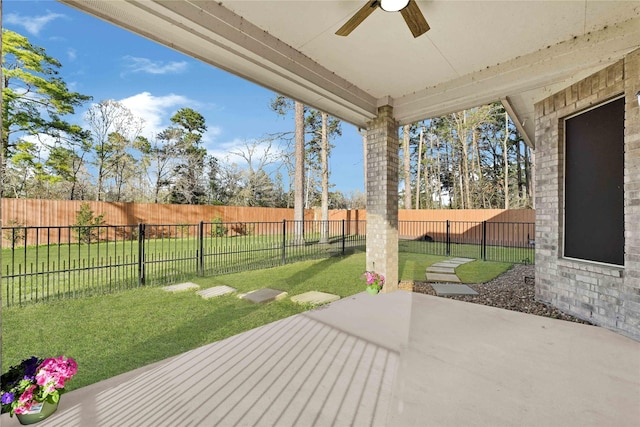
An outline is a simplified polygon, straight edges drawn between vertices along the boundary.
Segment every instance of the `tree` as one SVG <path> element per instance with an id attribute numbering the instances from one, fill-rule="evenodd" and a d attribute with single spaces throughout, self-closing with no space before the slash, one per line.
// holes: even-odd
<path id="1" fill-rule="evenodd" d="M 349 195 L 346 200 L 347 206 L 344 208 L 351 209 L 366 209 L 366 194 L 357 190 L 353 190 Z"/>
<path id="2" fill-rule="evenodd" d="M 341 126 L 341 122 L 337 119 L 315 109 L 307 108 L 305 111 L 305 133 L 309 138 L 306 143 L 305 156 L 305 161 L 307 180 L 307 184 L 305 188 L 305 209 L 320 204 L 321 208 L 325 208 L 322 202 L 323 198 L 328 200 L 328 192 L 330 187 L 329 180 L 330 171 L 328 163 L 332 146 L 330 140 L 342 134 Z"/>
<path id="3" fill-rule="evenodd" d="M 206 178 L 205 169 L 207 162 L 207 151 L 202 145 L 202 138 L 207 129 L 204 117 L 198 112 L 190 108 L 181 108 L 171 118 L 171 122 L 175 125 L 167 131 L 176 132 L 176 150 L 178 161 L 174 169 L 174 179 L 170 195 L 170 203 L 185 204 L 204 204 L 208 200 L 205 182 Z"/>
<path id="4" fill-rule="evenodd" d="M 42 172 L 42 163 L 38 161 L 38 148 L 36 144 L 23 140 L 19 140 L 14 143 L 15 151 L 9 160 L 7 166 L 5 187 L 9 189 L 8 194 L 15 198 L 23 198 L 34 197 L 27 191 L 33 189 L 34 183 L 36 176 L 41 176 Z"/>
<path id="5" fill-rule="evenodd" d="M 305 108 L 303 104 L 297 101 L 293 101 L 294 117 L 294 132 L 295 136 L 294 143 L 294 157 L 295 161 L 294 168 L 294 220 L 296 224 L 294 231 L 294 240 L 298 242 L 303 242 L 304 238 L 304 222 L 305 178 Z M 282 96 L 278 96 L 271 101 L 271 107 L 277 114 L 284 115 L 290 110 L 292 101 Z"/>
<path id="6" fill-rule="evenodd" d="M 119 164 L 127 151 L 134 148 L 134 142 L 142 132 L 143 121 L 132 114 L 130 110 L 121 103 L 114 100 L 103 100 L 90 108 L 85 115 L 85 119 L 90 129 L 93 154 L 93 164 L 96 168 L 96 185 L 97 189 L 96 200 L 105 200 L 105 182 L 110 178 L 114 178 Z"/>
<path id="7" fill-rule="evenodd" d="M 330 140 L 334 137 L 342 134 L 340 121 L 322 112 L 307 107 L 282 96 L 278 96 L 271 101 L 271 109 L 281 115 L 286 115 L 290 110 L 294 109 L 295 131 L 295 137 L 294 154 L 295 164 L 292 168 L 294 173 L 294 217 L 303 220 L 304 209 L 320 201 L 324 221 L 328 221 L 329 189 L 329 161 L 331 147 Z M 307 141 L 305 135 L 311 136 Z M 279 135 L 284 138 L 286 133 Z M 320 191 L 316 190 L 320 186 Z"/>
<path id="8" fill-rule="evenodd" d="M 408 124 L 403 126 L 402 150 L 403 152 L 403 166 L 404 188 L 404 209 L 411 209 L 411 164 L 410 141 L 410 127 L 412 127 Z M 416 182 L 416 187 L 418 184 Z"/>
<path id="9" fill-rule="evenodd" d="M 329 235 L 328 211 L 329 209 L 329 174 L 328 161 L 329 151 L 328 128 L 328 115 L 322 112 L 321 162 L 322 174 L 322 187 L 321 210 L 321 218 L 322 222 L 320 243 L 327 243 Z"/>
<path id="10" fill-rule="evenodd" d="M 236 175 L 239 182 L 238 188 L 231 197 L 230 201 L 232 204 L 244 206 L 260 206 L 264 207 L 277 206 L 282 197 L 276 184 L 271 178 L 267 170 L 267 166 L 272 165 L 281 157 L 273 151 L 273 140 L 267 139 L 250 141 L 245 141 L 242 148 L 231 152 L 230 154 L 241 158 L 247 163 L 247 167 Z"/>
<path id="11" fill-rule="evenodd" d="M 504 113 L 505 119 L 505 131 L 503 141 L 504 179 L 504 198 L 505 202 L 504 209 L 509 209 L 509 184 L 508 180 L 509 170 L 508 151 L 509 133 L 509 127 L 508 125 L 509 117 L 507 112 Z"/>
<path id="12" fill-rule="evenodd" d="M 76 92 L 69 91 L 66 84 L 58 75 L 58 70 L 61 66 L 60 62 L 47 54 L 43 48 L 31 44 L 27 38 L 9 30 L 2 30 L 2 72 L 3 76 L 2 97 L 2 148 L 3 170 L 7 160 L 27 146 L 19 145 L 19 141 L 24 141 L 26 137 L 49 136 L 54 140 L 64 136 L 77 137 L 81 139 L 84 132 L 81 127 L 69 123 L 61 117 L 75 113 L 75 108 L 92 98 Z M 39 159 L 33 163 L 43 166 L 43 161 Z"/>
<path id="13" fill-rule="evenodd" d="M 206 174 L 207 182 L 208 204 L 217 205 L 221 205 L 225 204 L 223 200 L 225 200 L 226 196 L 224 188 L 221 184 L 222 170 L 223 170 L 217 158 L 213 156 L 206 156 Z"/>
<path id="14" fill-rule="evenodd" d="M 503 208 L 508 201 L 510 207 L 523 207 L 530 206 L 531 198 L 526 182 L 531 172 L 530 158 L 531 154 L 529 147 L 522 147 L 521 139 L 513 122 L 508 119 L 504 107 L 497 102 L 428 120 L 428 127 L 424 122 L 411 127 L 411 142 L 417 138 L 418 148 L 416 153 L 411 153 L 411 171 L 415 170 L 415 180 L 412 184 L 416 190 L 416 206 L 429 206 L 453 208 Z M 517 192 L 508 191 L 515 186 L 521 190 Z M 422 173 L 424 173 L 424 181 L 420 182 Z"/>
<path id="15" fill-rule="evenodd" d="M 74 232 L 78 241 L 86 244 L 99 240 L 101 232 L 101 228 L 105 223 L 104 219 L 105 213 L 96 216 L 88 203 L 85 202 L 80 205 L 80 210 L 76 212 L 76 221 L 73 225 Z"/>
<path id="16" fill-rule="evenodd" d="M 302 243 L 304 239 L 304 189 L 305 155 L 304 117 L 304 105 L 296 100 L 295 102 L 295 166 L 294 189 L 294 221 L 296 221 L 295 234 L 295 240 Z"/>
<path id="17" fill-rule="evenodd" d="M 415 189 L 416 193 L 415 198 L 415 209 L 420 209 L 420 200 L 421 178 L 421 169 L 423 161 L 423 156 L 424 134 L 424 123 L 420 127 L 419 145 L 418 150 L 417 162 L 416 183 Z M 428 182 L 429 180 L 428 170 L 426 174 L 425 181 Z"/>
<path id="18" fill-rule="evenodd" d="M 178 135 L 178 132 L 173 132 L 171 128 L 157 134 L 154 141 L 145 140 L 141 140 L 141 150 L 143 154 L 144 161 L 150 165 L 147 171 L 147 176 L 151 185 L 152 199 L 154 203 L 166 202 L 167 196 L 161 196 L 162 191 L 171 185 L 173 174 L 174 164 L 177 154 L 176 144 L 174 140 L 174 134 Z"/>
<path id="19" fill-rule="evenodd" d="M 47 163 L 55 175 L 60 177 L 65 182 L 70 184 L 68 199 L 73 200 L 77 198 L 78 194 L 77 189 L 79 185 L 80 177 L 81 173 L 85 171 L 85 157 L 91 149 L 91 145 L 90 141 L 86 139 L 81 139 L 78 145 L 71 145 L 66 147 L 62 146 L 54 146 L 50 151 Z"/>
<path id="20" fill-rule="evenodd" d="M 305 127 L 306 131 L 311 137 L 307 144 L 305 155 L 307 174 L 307 183 L 305 191 L 305 207 L 310 207 L 310 200 L 317 202 L 316 182 L 311 178 L 319 176 L 320 194 L 321 220 L 324 221 L 321 231 L 321 241 L 324 242 L 328 239 L 328 232 L 329 228 L 328 219 L 330 178 L 329 163 L 330 152 L 333 147 L 330 143 L 331 139 L 342 134 L 341 127 L 341 123 L 338 119 L 331 117 L 326 113 L 313 109 L 307 109 L 307 114 L 305 118 Z"/>

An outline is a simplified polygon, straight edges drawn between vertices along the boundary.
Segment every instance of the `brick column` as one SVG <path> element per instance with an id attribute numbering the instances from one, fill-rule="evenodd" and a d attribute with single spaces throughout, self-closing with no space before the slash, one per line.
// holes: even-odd
<path id="1" fill-rule="evenodd" d="M 378 108 L 378 116 L 368 124 L 366 137 L 367 145 L 366 165 L 367 171 L 367 226 L 366 269 L 382 273 L 386 278 L 383 293 L 398 290 L 398 180 L 399 174 L 398 139 L 398 125 L 393 116 L 393 109 L 390 105 Z"/>

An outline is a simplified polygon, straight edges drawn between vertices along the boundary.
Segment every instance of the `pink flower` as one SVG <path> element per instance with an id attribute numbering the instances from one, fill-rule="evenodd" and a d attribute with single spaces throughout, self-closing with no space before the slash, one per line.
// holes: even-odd
<path id="1" fill-rule="evenodd" d="M 33 392 L 36 388 L 36 385 L 31 385 L 23 392 L 19 399 L 19 402 L 24 403 L 29 402 L 32 400 L 33 396 Z"/>
<path id="2" fill-rule="evenodd" d="M 24 405 L 16 407 L 14 411 L 15 414 L 23 414 L 30 410 L 31 408 L 31 403 L 29 402 L 30 403 L 25 403 Z"/>
<path id="3" fill-rule="evenodd" d="M 72 359 L 61 356 L 59 357 L 46 359 L 40 366 L 36 376 L 36 381 L 38 385 L 43 386 L 48 385 L 47 390 L 49 390 L 52 386 L 55 388 L 63 388 L 66 380 L 70 379 L 77 371 L 77 363 Z"/>
<path id="4" fill-rule="evenodd" d="M 52 399 L 57 400 L 64 391 L 65 383 L 77 373 L 78 366 L 75 360 L 62 356 L 43 360 L 34 356 L 25 360 L 21 364 L 11 368 L 18 370 L 20 381 L 11 382 L 5 390 L 6 384 L 2 384 L 1 394 L 3 401 L 3 409 L 10 404 L 8 411 L 13 414 L 24 414 L 30 411 L 36 403 Z"/>
<path id="5" fill-rule="evenodd" d="M 378 287 L 381 288 L 384 284 L 385 279 L 383 275 L 372 271 L 367 271 L 363 274 L 366 280 L 366 284 L 369 286 L 373 285 Z"/>

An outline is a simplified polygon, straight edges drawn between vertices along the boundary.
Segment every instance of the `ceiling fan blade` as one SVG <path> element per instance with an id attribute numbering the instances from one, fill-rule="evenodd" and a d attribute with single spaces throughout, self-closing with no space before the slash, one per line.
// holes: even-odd
<path id="1" fill-rule="evenodd" d="M 405 8 L 400 11 L 407 25 L 415 38 L 427 32 L 430 28 L 426 20 L 420 10 L 415 0 L 410 0 L 408 4 Z"/>
<path id="2" fill-rule="evenodd" d="M 368 0 L 366 4 L 351 17 L 335 34 L 341 36 L 347 36 L 359 25 L 377 8 L 379 4 L 379 0 Z"/>

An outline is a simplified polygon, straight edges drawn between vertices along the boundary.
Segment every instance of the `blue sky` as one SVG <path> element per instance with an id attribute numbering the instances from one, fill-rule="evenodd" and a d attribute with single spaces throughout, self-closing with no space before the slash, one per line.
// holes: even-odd
<path id="1" fill-rule="evenodd" d="M 228 159 L 242 165 L 242 160 L 228 154 L 246 142 L 262 138 L 267 134 L 293 130 L 293 119 L 280 117 L 270 110 L 269 104 L 275 93 L 223 71 L 54 1 L 3 0 L 2 26 L 28 37 L 31 43 L 44 48 L 48 54 L 61 62 L 60 74 L 71 90 L 92 96 L 95 103 L 109 98 L 121 101 L 133 112 L 144 119 L 147 137 L 170 125 L 169 119 L 179 108 L 188 107 L 200 112 L 206 119 L 208 131 L 203 140 L 208 151 L 222 161 Z M 335 145 L 330 158 L 330 183 L 346 195 L 355 190 L 364 191 L 362 139 L 353 125 L 342 123 L 343 136 L 331 142 Z M 80 123 L 89 103 L 68 121 Z"/>

